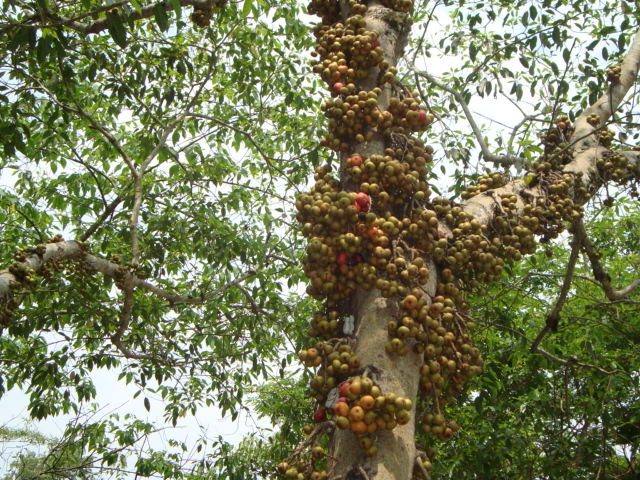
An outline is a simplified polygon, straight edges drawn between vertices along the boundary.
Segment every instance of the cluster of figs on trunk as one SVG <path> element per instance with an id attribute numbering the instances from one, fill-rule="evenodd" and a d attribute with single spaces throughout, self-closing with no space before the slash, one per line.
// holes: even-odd
<path id="1" fill-rule="evenodd" d="M 296 199 L 297 219 L 308 242 L 302 268 L 310 281 L 306 292 L 324 306 L 312 316 L 308 333 L 315 340 L 298 355 L 305 366 L 316 369 L 309 388 L 316 404 L 306 442 L 277 467 L 282 476 L 294 480 L 319 480 L 330 477 L 329 436 L 336 428 L 353 431 L 366 457 L 377 454 L 376 433 L 419 419 L 422 431 L 444 441 L 452 437 L 459 426 L 443 416 L 446 405 L 463 389 L 465 382 L 481 372 L 482 359 L 469 334 L 474 325 L 463 292 L 499 278 L 506 263 L 535 250 L 535 234 L 547 240 L 558 235 L 564 222 L 583 215 L 579 203 L 572 199 L 588 196 L 579 177 L 557 173 L 572 157 L 567 141 L 573 128 L 568 118 L 562 118 L 543 136 L 545 149 L 527 183 L 540 186 L 541 196 L 523 201 L 505 186 L 510 179 L 500 174 L 484 174 L 462 194 L 466 203 L 491 189 L 498 214 L 490 225 L 483 225 L 450 200 L 431 197 L 427 177 L 434 150 L 414 135 L 427 129 L 435 117 L 417 100 L 418 95 L 397 82 L 395 69 L 385 58 L 378 33 L 367 29 L 367 5 L 356 1 L 312 0 L 308 10 L 323 20 L 313 29 L 317 40 L 312 66 L 332 95 L 321 107 L 328 120 L 328 130 L 320 144 L 339 153 L 341 177 L 333 176 L 330 164 L 316 169 L 315 185 Z M 398 303 L 397 316 L 389 322 L 385 354 L 393 356 L 416 352 L 422 356 L 418 402 L 384 390 L 375 382 L 376 374 L 356 356 L 356 328 L 368 328 L 355 322 L 351 305 L 355 291 L 373 289 Z M 404 14 L 412 8 L 409 0 L 383 0 L 383 6 Z M 366 155 L 366 145 L 372 141 L 384 144 L 378 153 Z M 435 293 L 427 295 L 425 285 L 435 277 Z M 424 458 L 424 468 L 431 469 L 431 458 Z"/>
<path id="2" fill-rule="evenodd" d="M 394 392 L 383 392 L 366 365 L 362 365 L 355 352 L 354 323 L 350 303 L 355 290 L 377 288 L 385 298 L 398 299 L 399 315 L 388 324 L 389 340 L 385 347 L 388 355 L 404 355 L 412 348 L 425 356 L 420 410 L 426 411 L 424 430 L 444 439 L 450 438 L 458 425 L 443 418 L 444 399 L 460 390 L 464 381 L 480 372 L 482 361 L 467 332 L 470 322 L 465 313 L 467 307 L 450 269 L 433 300 L 422 288 L 433 274 L 424 259 L 444 242 L 446 251 L 449 245 L 438 225 L 452 214 L 449 203 L 437 206 L 431 202 L 427 176 L 433 150 L 412 134 L 427 130 L 434 116 L 416 100 L 416 95 L 396 84 L 396 69 L 386 61 L 377 33 L 366 28 L 367 5 L 353 1 L 349 3 L 350 14 L 344 16 L 337 1 L 313 0 L 308 10 L 323 18 L 314 31 L 317 41 L 313 68 L 326 84 L 332 96 L 320 107 L 328 120 L 328 131 L 320 144 L 339 153 L 349 186 L 342 185 L 329 166 L 317 168 L 313 188 L 296 199 L 297 218 L 309 243 L 302 266 L 309 279 L 307 294 L 323 303 L 323 308 L 312 316 L 309 333 L 316 343 L 299 353 L 300 360 L 308 367 L 317 369 L 310 385 L 312 395 L 318 404 L 312 418 L 317 428 L 309 430 L 311 442 L 278 465 L 278 472 L 291 479 L 322 479 L 328 477 L 327 437 L 314 434 L 328 423 L 334 428 L 349 430 L 356 436 L 365 456 L 377 454 L 376 433 L 412 422 L 417 408 L 413 401 Z M 357 153 L 358 148 L 375 138 L 384 140 L 385 148 L 379 154 L 367 156 Z M 411 1 L 384 1 L 385 7 L 404 13 L 411 9 Z M 386 109 L 381 108 L 381 95 L 390 89 L 393 93 Z M 373 76 L 377 83 L 369 89 L 362 88 L 362 81 Z"/>

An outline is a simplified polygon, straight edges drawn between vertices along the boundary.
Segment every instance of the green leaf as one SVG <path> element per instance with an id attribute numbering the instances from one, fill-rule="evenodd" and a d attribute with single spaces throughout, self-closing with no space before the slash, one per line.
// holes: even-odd
<path id="1" fill-rule="evenodd" d="M 160 30 L 164 32 L 168 30 L 169 26 L 169 19 L 165 9 L 162 3 L 157 3 L 154 7 L 154 17 L 160 29 Z"/>
<path id="2" fill-rule="evenodd" d="M 147 411 L 150 411 L 150 402 L 148 398 L 146 396 L 144 399 L 144 406 Z"/>
<path id="3" fill-rule="evenodd" d="M 176 14 L 176 18 L 181 18 L 182 14 L 182 11 L 181 6 L 179 0 L 171 0 L 172 2 L 173 7 Z"/>
<path id="4" fill-rule="evenodd" d="M 142 8 L 141 5 L 138 0 L 131 0 L 131 3 L 132 5 L 139 14 L 143 13 L 142 12 Z"/>
<path id="5" fill-rule="evenodd" d="M 552 30 L 552 38 L 557 47 L 558 46 L 562 45 L 562 41 L 561 37 L 560 30 L 557 26 L 554 26 Z"/>
<path id="6" fill-rule="evenodd" d="M 251 13 L 252 5 L 252 0 L 245 0 L 243 6 L 241 14 L 241 16 L 246 18 Z"/>
<path id="7" fill-rule="evenodd" d="M 125 26 L 117 10 L 111 10 L 106 13 L 107 25 L 108 30 L 111 36 L 118 45 L 123 48 L 127 46 L 127 31 Z"/>

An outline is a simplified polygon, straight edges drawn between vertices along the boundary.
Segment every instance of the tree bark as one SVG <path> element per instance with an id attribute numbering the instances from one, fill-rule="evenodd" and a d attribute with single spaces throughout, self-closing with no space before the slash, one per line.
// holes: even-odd
<path id="1" fill-rule="evenodd" d="M 355 351 L 364 368 L 370 370 L 370 375 L 383 392 L 392 392 L 413 400 L 413 408 L 411 412 L 412 421 L 390 431 L 384 430 L 378 432 L 376 438 L 378 453 L 372 458 L 365 457 L 353 433 L 346 430 L 335 430 L 331 455 L 335 462 L 332 468 L 334 478 L 349 478 L 350 473 L 358 474 L 360 466 L 365 471 L 370 480 L 405 480 L 411 477 L 416 455 L 415 437 L 415 417 L 421 367 L 423 363 L 422 355 L 411 351 L 403 356 L 392 356 L 386 353 L 384 346 L 388 339 L 387 326 L 390 320 L 397 318 L 398 306 L 396 300 L 381 298 L 379 290 L 374 289 L 367 291 L 359 290 L 354 299 L 354 308 L 357 328 L 355 333 L 357 341 Z M 428 284 L 423 287 L 429 296 L 435 295 L 436 283 L 435 273 L 433 273 Z M 430 272 L 435 272 L 435 266 L 431 262 L 429 266 Z"/>

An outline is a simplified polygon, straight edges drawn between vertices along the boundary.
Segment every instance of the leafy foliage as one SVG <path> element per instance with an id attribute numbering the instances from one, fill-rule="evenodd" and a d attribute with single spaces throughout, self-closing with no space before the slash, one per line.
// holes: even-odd
<path id="1" fill-rule="evenodd" d="M 460 419 L 464 429 L 451 443 L 437 447 L 442 453 L 434 463 L 434 474 L 441 478 L 520 478 L 524 475 L 546 478 L 592 478 L 596 471 L 605 478 L 633 478 L 639 469 L 633 453 L 638 446 L 636 407 L 640 394 L 637 375 L 638 368 L 637 307 L 634 301 L 611 303 L 603 296 L 600 288 L 589 281 L 590 265 L 582 261 L 576 268 L 574 290 L 563 310 L 562 322 L 557 332 L 544 341 L 545 351 L 568 361 L 567 366 L 530 351 L 533 340 L 544 326 L 546 317 L 552 309 L 563 277 L 568 253 L 561 243 L 550 246 L 516 266 L 506 280 L 473 299 L 480 328 L 476 334 L 482 343 L 486 362 L 483 374 L 464 395 L 460 405 L 451 409 L 452 415 Z M 639 221 L 637 205 L 622 201 L 620 206 L 605 210 L 592 219 L 590 226 L 609 269 L 621 273 L 617 280 L 624 284 L 638 277 L 637 255 L 640 239 L 637 229 L 627 230 L 624 226 Z M 614 239 L 605 232 L 626 232 Z M 592 369 L 576 365 L 578 361 L 592 364 Z"/>
<path id="2" fill-rule="evenodd" d="M 32 451 L 15 458 L 10 478 L 58 478 L 55 468 L 91 464 L 76 477 L 139 475 L 195 479 L 269 477 L 277 460 L 296 443 L 309 407 L 304 395 L 305 373 L 293 370 L 290 350 L 302 347 L 302 325 L 314 308 L 296 295 L 302 278 L 298 266 L 301 245 L 289 222 L 294 192 L 327 157 L 315 145 L 320 134 L 315 81 L 310 77 L 305 52 L 311 40 L 298 2 L 251 0 L 213 7 L 207 29 L 192 24 L 190 2 L 126 2 L 3 0 L 0 12 L 0 265 L 10 265 L 17 247 L 35 246 L 58 234 L 87 241 L 90 253 L 123 266 L 160 287 L 201 301 L 175 305 L 140 289 L 134 293 L 130 322 L 122 322 L 124 294 L 113 278 L 84 270 L 72 260 L 53 265 L 51 278 L 39 278 L 34 289 L 22 292 L 17 318 L 0 335 L 0 395 L 16 387 L 30 394 L 29 413 L 36 420 L 61 413 L 79 413 L 100 395 L 91 374 L 108 368 L 137 389 L 136 399 L 148 409 L 151 394 L 162 398 L 168 423 L 210 404 L 235 418 L 246 404 L 281 426 L 279 431 L 250 436 L 236 448 L 221 438 L 199 440 L 196 455 L 186 455 L 187 445 L 172 441 L 170 452 L 134 447 L 157 427 L 133 418 L 77 421 L 45 455 Z M 615 303 L 604 298 L 584 257 L 579 262 L 557 332 L 544 338 L 542 346 L 551 357 L 530 350 L 555 302 L 569 260 L 565 237 L 510 268 L 508 277 L 470 298 L 479 326 L 475 335 L 486 361 L 484 374 L 466 389 L 447 413 L 464 427 L 450 443 L 438 446 L 434 478 L 636 478 L 640 434 L 637 295 Z M 441 78 L 494 127 L 498 123 L 487 111 L 497 98 L 519 105 L 522 117 L 506 129 L 492 128 L 486 142 L 495 154 L 515 155 L 523 160 L 502 173 L 516 176 L 541 153 L 538 133 L 564 113 L 573 118 L 607 89 L 606 66 L 617 63 L 628 48 L 640 14 L 631 4 L 605 1 L 461 2 L 448 1 L 417 5 L 413 13 L 415 36 L 400 70 L 406 84 L 414 83 L 438 120 L 429 140 L 442 169 L 432 179 L 455 197 L 488 166 L 479 156 L 459 100 L 409 70 L 437 65 Z M 616 285 L 626 285 L 639 277 L 638 202 L 626 201 L 627 192 L 613 189 L 595 197 L 590 207 L 589 233 Z M 608 126 L 615 128 L 615 148 L 630 149 L 637 141 L 637 91 Z M 137 195 L 134 174 L 148 160 Z M 83 32 L 77 26 L 102 23 L 101 31 Z"/>
<path id="3" fill-rule="evenodd" d="M 310 163 L 299 161 L 316 147 L 310 141 L 315 130 L 311 86 L 295 61 L 309 42 L 295 2 L 250 2 L 213 9 L 210 28 L 200 29 L 189 21 L 190 11 L 173 1 L 170 10 L 158 3 L 150 20 L 136 20 L 146 6 L 134 1 L 106 11 L 100 2 L 4 2 L 0 16 L 0 117 L 1 223 L 0 264 L 9 266 L 17 246 L 36 246 L 57 234 L 86 241 L 90 252 L 132 271 L 161 288 L 201 301 L 177 305 L 140 290 L 134 292 L 130 319 L 125 322 L 120 305 L 126 295 L 116 287 L 117 279 L 87 271 L 71 260 L 53 264 L 50 278 L 39 278 L 35 288 L 20 293 L 21 304 L 16 317 L 0 337 L 0 394 L 17 387 L 30 394 L 29 413 L 35 419 L 77 411 L 98 395 L 91 373 L 113 369 L 124 383 L 135 385 L 139 402 L 149 409 L 148 397 L 155 394 L 164 400 L 166 419 L 171 423 L 205 405 L 214 405 L 235 418 L 242 407 L 248 385 L 277 373 L 290 328 L 306 306 L 285 288 L 295 286 L 300 278 L 296 264 L 296 240 L 288 225 L 290 194 L 306 177 Z M 71 18 L 89 25 L 105 22 L 109 27 L 96 33 L 77 32 Z M 158 469 L 145 463 L 136 468 L 142 476 Z M 146 162 L 137 196 L 135 173 Z M 179 475 L 179 465 L 164 473 L 167 477 Z M 104 422 L 89 425 L 104 429 Z M 134 253 L 134 236 L 140 251 Z"/>

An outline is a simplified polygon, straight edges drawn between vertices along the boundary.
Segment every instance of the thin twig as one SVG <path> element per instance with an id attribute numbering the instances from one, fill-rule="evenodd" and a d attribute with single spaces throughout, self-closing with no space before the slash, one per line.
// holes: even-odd
<path id="1" fill-rule="evenodd" d="M 104 223 L 106 219 L 112 215 L 117 207 L 124 199 L 123 197 L 119 195 L 107 206 L 101 216 L 79 237 L 79 241 L 84 242 L 88 240 L 97 230 Z"/>
<path id="2" fill-rule="evenodd" d="M 483 155 L 486 160 L 503 166 L 520 165 L 525 165 L 527 159 L 510 154 L 504 155 L 496 155 L 490 152 L 483 135 L 461 93 L 448 86 L 441 82 L 432 75 L 426 72 L 417 70 L 414 65 L 409 67 L 415 74 L 424 78 L 437 87 L 451 94 L 462 108 L 469 124 L 477 140 Z"/>
<path id="3" fill-rule="evenodd" d="M 418 470 L 424 479 L 425 480 L 431 480 L 431 477 L 429 472 L 427 471 L 422 462 L 422 458 L 423 458 L 427 455 L 425 454 L 420 452 L 416 457 L 415 462 L 415 464 Z"/>

